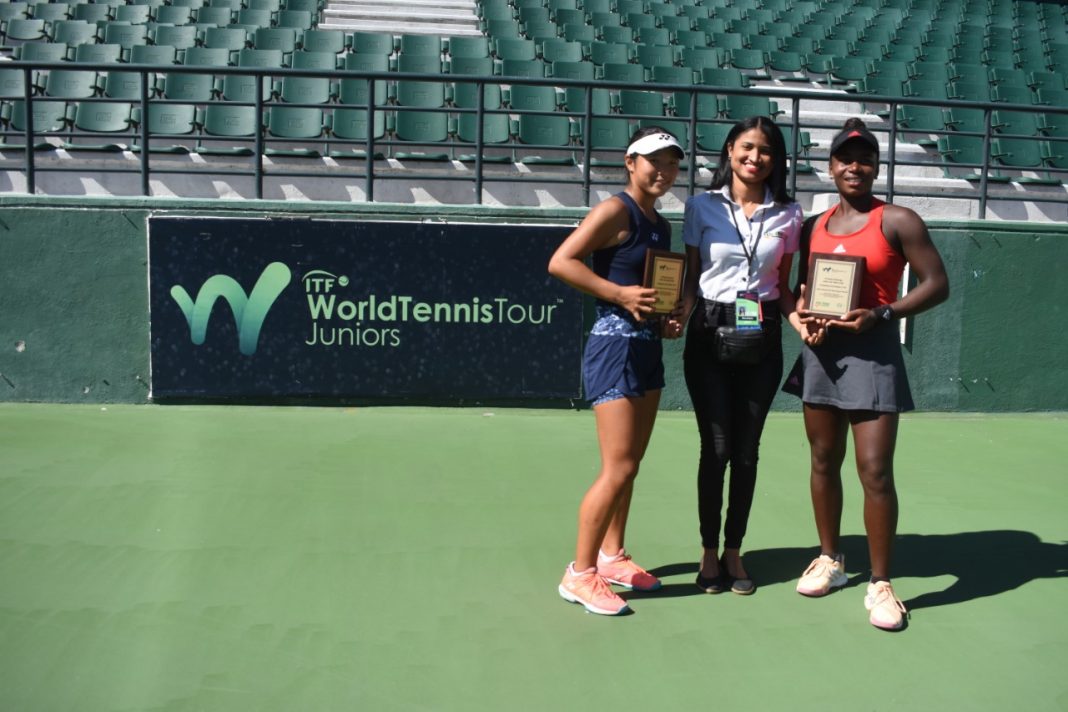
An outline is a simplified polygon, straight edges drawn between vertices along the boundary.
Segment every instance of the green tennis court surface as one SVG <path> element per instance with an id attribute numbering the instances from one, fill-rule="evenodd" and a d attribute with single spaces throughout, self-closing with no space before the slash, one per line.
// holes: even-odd
<path id="1" fill-rule="evenodd" d="M 629 595 L 634 614 L 617 620 L 590 615 L 558 598 L 556 584 L 572 552 L 577 504 L 598 466 L 591 412 L 468 409 L 73 406 L 0 404 L 0 710 L 189 710 L 947 710 L 1068 710 L 1068 478 L 1068 416 L 911 415 L 903 418 L 896 465 L 902 513 L 894 587 L 913 613 L 908 629 L 892 635 L 871 628 L 862 603 L 866 566 L 858 482 L 848 474 L 843 531 L 851 586 L 824 599 L 808 600 L 794 593 L 795 579 L 814 554 L 816 540 L 807 491 L 807 451 L 798 414 L 774 414 L 765 433 L 757 497 L 746 543 L 746 564 L 759 588 L 753 597 L 701 595 L 692 584 L 698 550 L 695 500 L 696 434 L 690 413 L 662 413 L 636 490 L 628 545 L 636 560 L 663 576 L 666 587 L 656 594 Z"/>

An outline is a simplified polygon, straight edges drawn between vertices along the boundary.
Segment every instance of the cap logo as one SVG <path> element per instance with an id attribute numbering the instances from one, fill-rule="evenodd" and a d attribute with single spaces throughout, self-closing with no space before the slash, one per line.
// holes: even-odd
<path id="1" fill-rule="evenodd" d="M 855 130 L 854 130 L 848 134 L 848 137 L 851 138 L 857 137 L 861 137 L 862 135 L 859 131 Z"/>

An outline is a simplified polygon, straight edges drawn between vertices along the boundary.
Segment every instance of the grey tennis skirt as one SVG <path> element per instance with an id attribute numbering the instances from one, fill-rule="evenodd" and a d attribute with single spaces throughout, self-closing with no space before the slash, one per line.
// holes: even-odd
<path id="1" fill-rule="evenodd" d="M 900 412 L 914 410 L 914 405 L 903 360 L 898 333 L 897 321 L 881 324 L 864 333 L 854 334 L 836 329 L 829 330 L 823 344 L 814 347 L 804 346 L 782 389 L 785 392 L 800 397 L 804 403 L 828 405 L 844 410 L 865 410 L 883 412 Z"/>

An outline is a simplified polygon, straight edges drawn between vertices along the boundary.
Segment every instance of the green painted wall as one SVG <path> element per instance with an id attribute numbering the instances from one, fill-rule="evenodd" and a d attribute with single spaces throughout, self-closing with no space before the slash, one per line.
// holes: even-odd
<path id="1" fill-rule="evenodd" d="M 146 219 L 150 213 L 257 216 L 286 214 L 318 217 L 498 222 L 577 223 L 586 210 L 564 209 L 550 211 L 529 209 L 313 203 L 194 201 L 167 199 L 4 197 L 0 199 L 0 401 L 143 402 L 148 398 L 149 350 Z M 982 411 L 1068 410 L 1068 332 L 1063 327 L 1064 306 L 1043 296 L 1068 291 L 1068 225 L 975 222 L 966 224 L 931 223 L 932 234 L 949 270 L 952 293 L 948 302 L 910 322 L 906 356 L 915 399 L 920 409 Z M 681 341 L 667 345 L 668 386 L 662 403 L 666 409 L 689 409 L 681 372 Z M 798 409 L 796 398 L 780 396 L 773 407 L 784 410 Z M 785 345 L 787 370 L 796 356 L 797 343 L 788 337 Z M 676 222 L 676 248 L 681 248 L 681 226 Z"/>

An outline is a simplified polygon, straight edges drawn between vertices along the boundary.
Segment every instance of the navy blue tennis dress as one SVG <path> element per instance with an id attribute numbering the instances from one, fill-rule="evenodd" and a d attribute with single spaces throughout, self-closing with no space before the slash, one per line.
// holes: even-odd
<path id="1" fill-rule="evenodd" d="M 625 397 L 641 397 L 648 390 L 656 390 L 664 387 L 664 373 L 659 319 L 637 321 L 625 308 L 597 299 L 596 318 L 586 345 L 583 364 L 583 378 L 586 399 L 594 405 Z M 594 252 L 592 256 L 592 268 L 597 275 L 622 286 L 640 285 L 643 281 L 646 252 L 650 249 L 670 249 L 671 225 L 659 214 L 655 222 L 646 217 L 634 200 L 625 191 L 615 194 L 626 205 L 630 219 L 630 234 L 624 242 L 616 246 Z"/>

